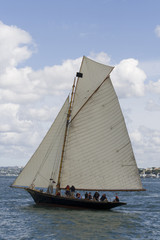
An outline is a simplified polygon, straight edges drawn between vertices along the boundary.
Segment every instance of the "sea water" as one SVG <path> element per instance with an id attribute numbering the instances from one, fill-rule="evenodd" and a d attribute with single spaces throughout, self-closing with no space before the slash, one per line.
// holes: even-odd
<path id="1" fill-rule="evenodd" d="M 0 240 L 10 240 L 14 239 L 19 240 L 30 240 L 34 239 L 53 240 L 90 239 L 113 240 L 111 239 L 124 240 L 134 240 L 138 239 L 143 240 L 160 240 L 160 178 L 158 179 L 150 178 L 142 179 L 143 187 L 147 190 L 144 192 L 130 192 L 118 193 L 121 201 L 127 202 L 127 205 L 107 211 L 85 210 L 73 210 L 60 208 L 40 207 L 35 205 L 30 195 L 26 192 L 24 190 L 11 188 L 9 187 L 14 180 L 14 177 L 0 177 Z M 114 193 L 107 193 L 108 198 L 114 198 Z"/>

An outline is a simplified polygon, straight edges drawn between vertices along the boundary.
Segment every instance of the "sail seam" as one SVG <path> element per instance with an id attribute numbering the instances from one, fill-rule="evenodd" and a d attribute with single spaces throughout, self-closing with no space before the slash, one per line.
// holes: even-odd
<path id="1" fill-rule="evenodd" d="M 131 143 L 129 141 L 128 143 L 121 147 L 122 148 L 117 149 L 116 153 L 117 152 L 119 152 L 120 151 L 128 145 Z"/>

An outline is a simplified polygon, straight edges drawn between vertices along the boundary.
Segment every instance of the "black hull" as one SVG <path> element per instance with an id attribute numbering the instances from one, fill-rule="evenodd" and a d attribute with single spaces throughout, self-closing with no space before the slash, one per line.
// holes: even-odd
<path id="1" fill-rule="evenodd" d="M 69 208 L 76 209 L 88 209 L 105 210 L 109 210 L 109 209 L 124 205 L 126 205 L 126 203 L 122 202 L 103 202 L 88 200 L 82 199 L 78 199 L 66 197 L 56 196 L 46 193 L 38 191 L 39 190 L 34 190 L 26 188 L 25 190 L 31 195 L 37 205 L 41 205 L 57 207 Z"/>

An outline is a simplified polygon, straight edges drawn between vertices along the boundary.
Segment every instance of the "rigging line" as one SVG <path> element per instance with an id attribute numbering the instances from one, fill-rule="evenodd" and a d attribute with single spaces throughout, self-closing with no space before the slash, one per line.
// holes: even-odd
<path id="1" fill-rule="evenodd" d="M 70 124 L 78 114 L 87 103 L 92 97 L 99 89 L 103 84 L 109 77 L 109 75 L 107 75 L 107 76 L 99 86 L 91 95 L 81 107 L 70 121 Z"/>
<path id="2" fill-rule="evenodd" d="M 49 180 L 39 173 L 39 177 L 40 176 L 49 183 Z"/>
<path id="3" fill-rule="evenodd" d="M 38 175 L 40 175 L 40 172 L 41 170 L 48 158 L 49 154 L 51 151 L 55 143 L 53 142 L 54 143 L 51 142 L 50 146 L 49 146 L 47 151 L 41 164 L 40 165 L 40 166 L 36 174 L 35 175 L 34 180 L 33 178 L 32 185 L 34 183 Z M 58 135 L 62 129 L 63 125 L 62 127 L 58 128 L 58 131 L 56 131 L 57 136 Z M 46 138 L 46 137 L 47 136 L 43 137 Z M 66 117 L 65 118 L 66 120 Z"/>

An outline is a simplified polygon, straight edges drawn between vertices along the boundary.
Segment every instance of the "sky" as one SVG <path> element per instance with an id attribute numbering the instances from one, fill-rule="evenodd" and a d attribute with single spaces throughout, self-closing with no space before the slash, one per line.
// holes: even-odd
<path id="1" fill-rule="evenodd" d="M 71 90 L 74 77 L 80 66 L 81 60 L 84 55 L 92 59 L 115 67 L 111 75 L 112 81 L 119 99 L 133 147 L 134 152 L 138 167 L 160 167 L 160 50 L 160 0 L 83 0 L 79 1 L 73 0 L 5 0 L 0 0 L 0 120 L 0 166 L 24 166 L 28 161 L 42 140 Z"/>

